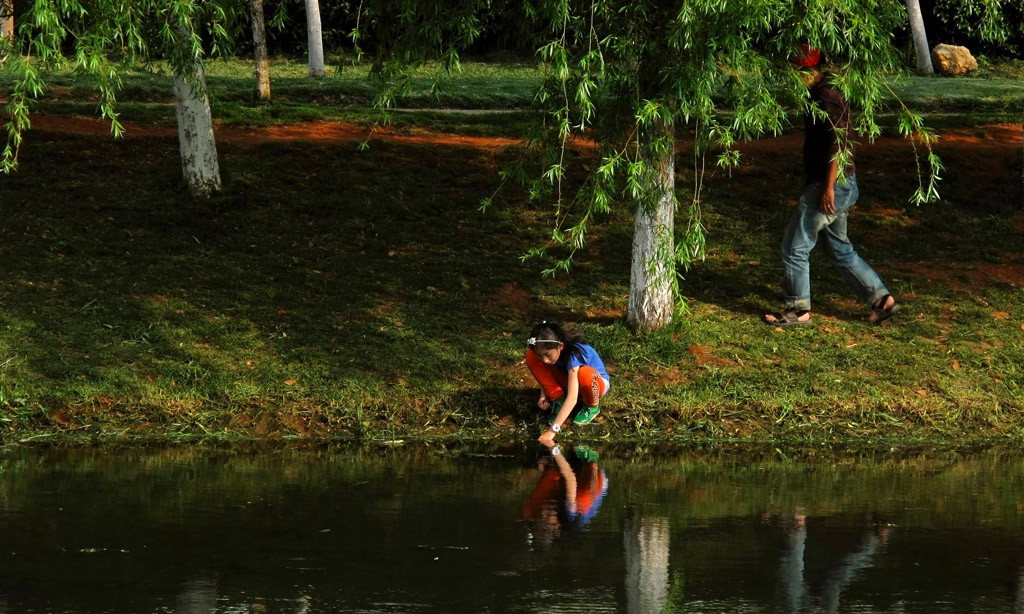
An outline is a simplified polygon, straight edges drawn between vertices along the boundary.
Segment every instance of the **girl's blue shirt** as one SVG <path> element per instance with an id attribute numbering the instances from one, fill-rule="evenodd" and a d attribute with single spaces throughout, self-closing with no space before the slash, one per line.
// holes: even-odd
<path id="1" fill-rule="evenodd" d="M 582 358 L 577 357 L 572 353 L 570 353 L 566 362 L 567 370 L 570 370 L 575 367 L 586 365 L 595 369 L 605 380 L 610 382 L 610 378 L 602 360 L 594 348 L 588 344 L 580 343 L 576 345 L 580 351 Z"/>

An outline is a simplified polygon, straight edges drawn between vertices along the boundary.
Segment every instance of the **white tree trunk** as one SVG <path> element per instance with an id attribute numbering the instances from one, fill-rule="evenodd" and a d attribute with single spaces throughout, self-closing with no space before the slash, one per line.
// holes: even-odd
<path id="1" fill-rule="evenodd" d="M 636 211 L 627 320 L 628 324 L 637 330 L 651 330 L 663 327 L 671 322 L 674 309 L 674 216 L 676 205 L 674 186 L 674 140 L 671 126 L 658 125 L 650 140 L 661 137 L 664 145 L 659 148 L 645 147 L 643 154 L 648 170 L 644 184 L 651 192 L 643 198 Z"/>
<path id="2" fill-rule="evenodd" d="M 14 11 L 13 0 L 0 0 L 0 38 L 6 38 L 14 35 Z"/>
<path id="3" fill-rule="evenodd" d="M 208 196 L 222 187 L 211 113 L 202 64 L 197 61 L 195 68 L 194 85 L 176 68 L 174 72 L 174 90 L 180 149 L 184 177 L 189 191 L 195 196 Z"/>
<path id="4" fill-rule="evenodd" d="M 309 64 L 309 76 L 315 78 L 322 78 L 325 74 L 324 57 L 321 20 L 318 0 L 305 0 L 307 20 L 307 33 Z"/>
<path id="5" fill-rule="evenodd" d="M 916 57 L 916 71 L 919 76 L 929 76 L 934 74 L 930 51 L 928 43 L 919 0 L 906 0 L 906 5 L 908 13 Z"/>
<path id="6" fill-rule="evenodd" d="M 267 49 L 265 21 L 264 17 L 263 0 L 250 0 L 254 48 L 254 56 L 257 101 L 266 102 L 270 101 L 271 96 L 268 53 Z"/>

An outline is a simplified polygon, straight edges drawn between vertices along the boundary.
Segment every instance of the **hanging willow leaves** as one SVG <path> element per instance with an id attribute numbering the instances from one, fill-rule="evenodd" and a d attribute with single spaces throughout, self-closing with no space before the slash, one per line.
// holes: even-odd
<path id="1" fill-rule="evenodd" d="M 359 31 L 352 37 L 361 45 L 371 39 L 376 45 L 375 72 L 383 85 L 380 106 L 391 106 L 411 67 L 432 54 L 445 59 L 444 69 L 457 66 L 457 49 L 476 38 L 493 15 L 499 14 L 536 49 L 544 76 L 534 98 L 536 126 L 523 142 L 524 159 L 502 173 L 502 181 L 521 180 L 531 200 L 551 206 L 551 230 L 544 244 L 528 251 L 523 258 L 544 258 L 547 275 L 570 271 L 574 255 L 585 246 L 590 224 L 616 207 L 627 207 L 636 214 L 629 307 L 650 312 L 629 315 L 630 322 L 641 329 L 665 325 L 672 313 L 663 302 L 679 295 L 679 275 L 703 257 L 706 240 L 702 218 L 706 205 L 702 191 L 704 163 L 710 156 L 726 169 L 739 163 L 736 142 L 778 134 L 790 124 L 792 110 L 811 112 L 808 94 L 788 61 L 805 43 L 824 51 L 846 97 L 857 109 L 856 138 L 871 140 L 880 134 L 877 118 L 887 101 L 886 79 L 901 70 L 891 33 L 906 23 L 903 5 L 889 0 L 749 0 L 524 0 L 517 2 L 474 0 L 362 0 Z M 931 138 L 918 119 L 909 119 L 907 135 L 927 152 L 917 159 L 923 182 L 913 199 L 923 201 L 937 196 L 936 182 L 941 163 L 931 150 Z M 692 138 L 695 180 L 689 195 L 677 199 L 674 170 L 677 132 Z M 596 143 L 596 159 L 579 145 Z M 677 207 L 687 217 L 682 224 L 673 223 Z"/>
<path id="2" fill-rule="evenodd" d="M 111 132 L 118 137 L 123 131 L 115 108 L 116 94 L 121 85 L 121 77 L 139 62 L 160 58 L 166 59 L 188 80 L 193 79 L 198 57 L 230 53 L 232 37 L 229 25 L 241 13 L 236 3 L 193 0 L 107 0 L 87 3 L 76 0 L 52 0 L 24 4 L 15 36 L 4 39 L 4 68 L 11 76 L 5 123 L 6 139 L 0 170 L 6 173 L 15 170 L 23 131 L 30 126 L 29 115 L 32 104 L 46 91 L 45 74 L 50 71 L 73 70 L 92 78 L 98 102 L 99 116 L 111 121 Z"/>

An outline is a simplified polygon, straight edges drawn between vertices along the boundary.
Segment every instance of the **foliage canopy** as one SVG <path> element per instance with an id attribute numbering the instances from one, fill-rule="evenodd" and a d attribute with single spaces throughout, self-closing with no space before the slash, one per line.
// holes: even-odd
<path id="1" fill-rule="evenodd" d="M 1008 0 L 937 0 L 935 7 L 936 14 L 944 23 L 950 23 L 961 32 L 972 38 L 1000 46 L 1006 51 L 1018 54 L 1024 45 L 1024 3 Z"/>
<path id="2" fill-rule="evenodd" d="M 371 33 L 380 43 L 374 60 L 378 75 L 393 88 L 399 87 L 410 66 L 430 52 L 446 57 L 445 70 L 458 68 L 458 51 L 480 34 L 481 11 L 515 11 L 521 30 L 530 33 L 547 76 L 534 98 L 540 121 L 528 144 L 541 163 L 541 173 L 531 175 L 525 164 L 510 166 L 504 176 L 525 181 L 534 196 L 554 201 L 556 222 L 551 244 L 568 246 L 571 252 L 583 245 L 588 221 L 617 201 L 638 202 L 649 192 L 645 179 L 650 161 L 642 155 L 645 139 L 664 152 L 675 145 L 672 131 L 653 137 L 656 124 L 691 130 L 696 144 L 695 165 L 702 166 L 705 154 L 713 153 L 721 165 L 735 164 L 739 156 L 732 147 L 738 141 L 781 132 L 794 105 L 807 109 L 806 91 L 788 61 L 805 42 L 823 51 L 830 60 L 838 85 L 858 109 L 856 132 L 869 140 L 880 134 L 876 119 L 886 88 L 883 78 L 901 70 L 891 33 L 906 20 L 902 5 L 884 0 L 751 1 L 699 0 L 668 2 L 653 0 L 529 0 L 516 5 L 487 2 L 363 2 L 365 15 L 374 15 L 373 26 L 356 30 L 357 44 Z M 691 218 L 674 257 L 684 267 L 701 255 L 703 236 L 699 222 L 700 182 L 696 183 L 689 209 Z M 578 139 L 596 139 L 600 149 L 600 164 L 593 165 L 566 151 Z M 920 119 L 903 109 L 902 129 L 906 134 L 925 134 Z M 587 168 L 581 189 L 564 187 L 575 165 Z M 918 202 L 936 196 L 934 178 L 913 196 Z M 571 255 L 556 263 L 550 271 L 569 268 Z M 394 101 L 390 93 L 379 101 L 386 107 Z M 928 156 L 934 170 L 938 170 L 938 158 Z"/>
<path id="3" fill-rule="evenodd" d="M 100 116 L 112 120 L 112 130 L 116 135 L 122 131 L 114 106 L 122 75 L 134 64 L 156 57 L 169 59 L 173 67 L 190 81 L 198 64 L 205 55 L 229 53 L 232 37 L 229 31 L 240 15 L 239 8 L 228 2 L 205 2 L 201 0 L 52 0 L 28 3 L 19 17 L 15 36 L 4 40 L 4 68 L 14 76 L 12 90 L 5 109 L 8 119 L 6 126 L 7 139 L 0 162 L 0 171 L 9 172 L 15 168 L 24 130 L 30 127 L 29 113 L 31 105 L 45 90 L 44 74 L 50 70 L 70 68 L 95 80 Z"/>

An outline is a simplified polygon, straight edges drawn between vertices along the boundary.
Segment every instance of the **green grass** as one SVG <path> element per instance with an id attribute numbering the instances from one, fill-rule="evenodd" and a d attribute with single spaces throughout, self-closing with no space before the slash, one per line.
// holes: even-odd
<path id="1" fill-rule="evenodd" d="M 339 121 L 370 125 L 381 122 L 381 113 L 373 108 L 374 86 L 367 79 L 368 67 L 347 65 L 332 68 L 324 79 L 308 78 L 305 64 L 287 59 L 276 59 L 271 62 L 272 102 L 255 103 L 252 62 L 238 60 L 214 60 L 206 67 L 213 111 L 219 124 L 252 127 L 274 126 L 316 121 Z M 529 117 L 523 110 L 528 107 L 540 78 L 537 66 L 468 62 L 457 78 L 442 81 L 440 89 L 431 91 L 437 80 L 437 67 L 425 67 L 418 72 L 386 122 L 393 128 L 400 130 L 424 129 L 482 136 L 518 137 L 525 133 Z M 176 126 L 171 75 L 168 65 L 155 63 L 138 67 L 123 76 L 123 84 L 117 95 L 119 119 L 145 125 Z M 86 117 L 99 116 L 93 84 L 82 76 L 68 72 L 58 72 L 47 76 L 48 91 L 32 106 L 35 112 Z M 0 87 L 9 83 L 10 75 L 0 75 Z"/>
<path id="2" fill-rule="evenodd" d="M 221 123 L 252 126 L 266 126 L 314 120 L 335 120 L 371 123 L 380 117 L 370 108 L 375 88 L 367 79 L 369 68 L 338 57 L 324 79 L 308 78 L 305 63 L 280 57 L 271 62 L 272 102 L 264 104 L 254 103 L 253 62 L 244 60 L 211 60 L 205 68 L 215 113 Z M 1023 61 L 981 59 L 979 71 L 963 78 L 895 76 L 888 81 L 896 97 L 911 109 L 925 114 L 929 125 L 943 127 L 1019 120 L 1024 96 Z M 419 125 L 425 111 L 440 109 L 487 110 L 521 110 L 529 107 L 541 78 L 539 67 L 532 64 L 467 61 L 453 79 L 439 79 L 439 66 L 427 66 L 418 70 L 405 92 L 395 102 L 402 111 L 392 117 L 400 126 Z M 137 67 L 124 76 L 117 107 L 122 118 L 144 123 L 174 125 L 171 69 L 163 62 Z M 48 89 L 37 105 L 39 111 L 96 115 L 94 84 L 82 76 L 66 71 L 47 76 Z M 429 127 L 493 135 L 504 122 L 447 113 L 442 115 L 432 114 Z M 521 129 L 521 117 L 501 134 L 511 134 Z M 900 106 L 891 96 L 885 107 L 894 113 Z M 884 114 L 879 121 L 891 130 L 896 124 Z M 1 75 L 0 85 L 5 85 L 10 76 Z"/>
<path id="3" fill-rule="evenodd" d="M 0 239 L 0 431 L 7 438 L 92 437 L 531 437 L 536 432 L 535 392 L 521 360 L 525 333 L 536 319 L 555 318 L 580 325 L 614 371 L 614 386 L 598 424 L 563 436 L 569 438 L 795 441 L 958 441 L 1021 436 L 1024 301 L 1021 254 L 1024 220 L 1012 192 L 1015 158 L 1001 171 L 976 162 L 973 151 L 943 153 L 949 167 L 941 204 L 907 206 L 914 179 L 910 148 L 894 157 L 868 148 L 860 155 L 862 196 L 852 228 L 855 243 L 906 305 L 894 324 L 872 329 L 859 320 L 865 310 L 819 256 L 813 261 L 816 327 L 779 332 L 758 322 L 761 312 L 778 307 L 778 243 L 798 185 L 799 149 L 747 152 L 739 170 L 711 173 L 704 191 L 709 257 L 687 275 L 683 287 L 691 312 L 656 334 L 634 335 L 621 321 L 628 292 L 632 213 L 625 205 L 597 221 L 571 277 L 546 280 L 540 263 L 522 264 L 520 255 L 549 236 L 550 212 L 508 188 L 488 213 L 479 213 L 479 201 L 494 192 L 506 153 L 458 146 L 375 142 L 367 152 L 348 142 L 218 143 L 225 189 L 206 202 L 185 198 L 175 137 L 132 136 L 124 140 L 32 131 L 23 149 L 20 171 L 3 179 Z M 504 115 L 449 119 L 424 112 L 409 115 L 405 126 L 501 135 L 520 129 Z M 335 108 L 301 99 L 278 118 L 239 122 L 260 125 L 337 112 L 337 118 L 373 117 L 363 103 Z M 321 87 L 305 78 L 300 65 L 286 63 L 278 95 Z M 216 107 L 266 111 L 243 101 L 240 76 L 218 95 Z M 681 152 L 677 181 L 683 195 L 692 183 L 688 152 Z M 79 108 L 90 103 L 59 100 L 48 111 Z M 529 69 L 513 68 L 515 79 L 528 80 Z M 133 104 L 158 108 L 156 99 Z"/>
<path id="4" fill-rule="evenodd" d="M 376 121 L 379 116 L 371 107 L 376 87 L 368 80 L 368 66 L 346 63 L 332 67 L 324 79 L 308 78 L 305 64 L 288 59 L 275 59 L 270 63 L 272 102 L 263 104 L 254 102 L 253 62 L 241 60 L 212 60 L 206 66 L 207 80 L 215 113 L 221 123 L 254 126 L 277 125 L 311 120 Z M 416 111 L 437 109 L 500 110 L 504 112 L 528 107 L 541 74 L 536 66 L 479 62 L 467 62 L 455 79 L 440 79 L 437 66 L 428 66 L 419 70 L 397 101 L 400 111 L 394 115 L 397 122 L 407 124 L 414 120 L 402 119 L 407 114 L 423 117 Z M 174 125 L 171 69 L 164 62 L 137 67 L 124 76 L 117 96 L 120 118 L 144 123 Z M 97 114 L 95 87 L 89 79 L 71 72 L 57 72 L 47 76 L 48 89 L 36 107 L 44 112 L 71 113 L 87 116 Z M 475 123 L 461 116 L 446 115 L 446 121 L 458 128 L 460 124 Z M 11 77 L 2 75 L 0 85 L 6 85 Z M 493 132 L 494 122 L 489 122 L 486 129 Z"/>
<path id="5" fill-rule="evenodd" d="M 893 82 L 892 85 L 898 96 L 909 106 L 915 110 L 923 113 L 964 114 L 1011 114 L 1014 120 L 1019 121 L 1024 97 L 1024 80 L 1010 80 L 987 78 L 981 76 L 957 77 L 921 77 L 913 76 Z"/>
<path id="6" fill-rule="evenodd" d="M 243 59 L 211 59 L 206 69 L 215 114 L 221 123 L 251 126 L 265 126 L 315 120 L 374 122 L 379 118 L 370 107 L 375 91 L 368 79 L 369 68 L 364 64 L 352 64 L 348 58 L 338 58 L 325 79 L 308 78 L 305 63 L 284 57 L 271 60 L 271 102 L 254 103 L 253 63 Z M 889 82 L 896 97 L 913 110 L 926 114 L 930 125 L 940 127 L 1020 120 L 1024 85 L 1022 60 L 981 58 L 978 72 L 959 78 L 895 76 Z M 438 65 L 428 65 L 417 72 L 407 90 L 398 96 L 395 104 L 404 112 L 449 108 L 511 111 L 528 107 L 542 78 L 537 64 L 466 61 L 455 78 L 440 78 Z M 138 122 L 174 124 L 171 71 L 166 63 L 157 62 L 137 67 L 124 76 L 118 106 L 122 118 Z M 47 76 L 48 91 L 41 97 L 37 108 L 49 113 L 73 113 L 86 116 L 96 115 L 94 84 L 75 73 L 62 72 Z M 475 122 L 459 115 L 445 114 L 434 119 L 432 124 L 455 130 L 467 129 L 491 135 L 502 122 Z M 403 119 L 403 113 L 396 113 L 394 118 L 401 126 L 419 122 L 423 115 Z M 900 107 L 895 98 L 890 97 L 887 110 L 894 113 Z M 10 76 L 2 75 L 0 85 L 6 84 Z M 883 115 L 882 125 L 894 124 Z M 519 120 L 506 134 L 519 128 Z"/>

